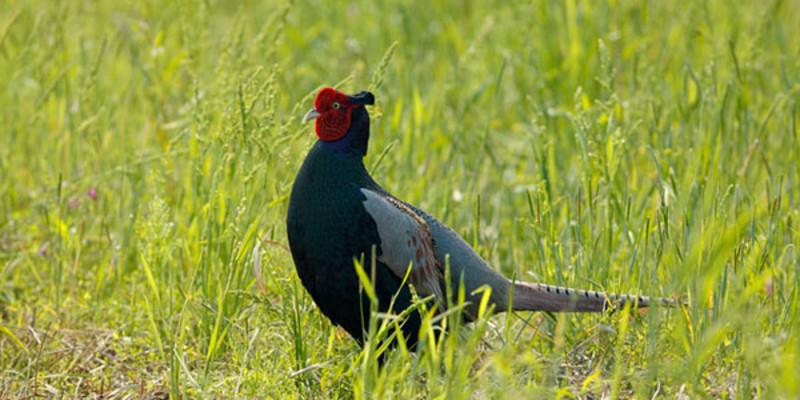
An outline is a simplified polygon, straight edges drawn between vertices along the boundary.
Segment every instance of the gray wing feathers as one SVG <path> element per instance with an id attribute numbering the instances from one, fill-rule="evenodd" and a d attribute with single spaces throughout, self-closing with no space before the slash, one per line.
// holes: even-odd
<path id="1" fill-rule="evenodd" d="M 366 197 L 364 207 L 376 223 L 379 236 L 381 240 L 379 260 L 390 268 L 395 275 L 402 279 L 408 271 L 409 280 L 420 294 L 424 296 L 433 295 L 441 306 L 447 305 L 442 290 L 442 272 L 435 254 L 434 240 L 426 222 L 404 204 L 390 196 L 363 188 L 362 192 Z"/>
<path id="2" fill-rule="evenodd" d="M 405 204 L 425 221 L 430 228 L 434 240 L 436 257 L 444 269 L 446 265 L 446 260 L 449 255 L 449 263 L 452 287 L 455 292 L 463 282 L 467 303 L 466 310 L 468 316 L 476 316 L 482 294 L 477 289 L 488 286 L 491 290 L 490 304 L 494 305 L 496 312 L 506 311 L 510 298 L 511 282 L 493 269 L 457 233 L 425 212 L 411 205 Z"/>

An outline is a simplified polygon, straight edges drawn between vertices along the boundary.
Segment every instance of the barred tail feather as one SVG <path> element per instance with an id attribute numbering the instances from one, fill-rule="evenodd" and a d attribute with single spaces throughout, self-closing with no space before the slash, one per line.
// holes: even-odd
<path id="1" fill-rule="evenodd" d="M 619 307 L 630 304 L 635 308 L 643 308 L 655 306 L 675 307 L 676 301 L 665 298 L 652 298 L 645 296 L 610 294 L 587 290 L 582 290 L 536 283 L 513 282 L 514 294 L 512 306 L 512 310 L 519 311 L 582 312 L 602 312 L 610 308 Z"/>

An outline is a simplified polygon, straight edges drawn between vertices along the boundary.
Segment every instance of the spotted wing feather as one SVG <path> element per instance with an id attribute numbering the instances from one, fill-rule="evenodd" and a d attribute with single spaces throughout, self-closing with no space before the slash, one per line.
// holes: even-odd
<path id="1" fill-rule="evenodd" d="M 435 256 L 435 248 L 430 228 L 427 223 L 403 203 L 384 193 L 380 193 L 365 189 L 361 189 L 365 197 L 364 206 L 366 210 L 375 221 L 380 239 L 380 255 L 378 260 L 388 266 L 391 271 L 401 279 L 405 277 L 407 272 L 409 281 L 421 295 L 426 296 L 433 295 L 439 305 L 445 305 L 445 299 L 441 290 L 442 278 L 441 267 Z"/>

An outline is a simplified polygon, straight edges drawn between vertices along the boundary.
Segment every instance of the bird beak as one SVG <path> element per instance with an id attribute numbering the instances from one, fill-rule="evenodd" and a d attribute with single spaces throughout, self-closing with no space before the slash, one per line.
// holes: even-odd
<path id="1" fill-rule="evenodd" d="M 306 122 L 315 119 L 321 115 L 315 108 L 312 108 L 311 110 L 307 112 L 303 118 L 303 122 Z"/>

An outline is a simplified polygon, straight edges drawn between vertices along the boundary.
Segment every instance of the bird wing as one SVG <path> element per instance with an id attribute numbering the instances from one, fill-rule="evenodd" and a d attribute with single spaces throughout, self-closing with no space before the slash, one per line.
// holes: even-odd
<path id="1" fill-rule="evenodd" d="M 377 260 L 382 262 L 396 275 L 401 279 L 405 278 L 407 271 L 409 281 L 421 295 L 426 296 L 433 295 L 441 307 L 446 304 L 442 289 L 443 280 L 441 267 L 435 255 L 435 247 L 430 228 L 427 223 L 405 204 L 389 195 L 367 189 L 360 189 L 366 198 L 363 203 L 367 212 L 375 221 L 380 239 L 380 255 Z"/>
<path id="2" fill-rule="evenodd" d="M 459 290 L 462 284 L 465 292 L 467 302 L 464 312 L 470 320 L 478 315 L 479 305 L 483 293 L 480 289 L 487 286 L 491 288 L 490 297 L 491 304 L 495 305 L 497 311 L 507 310 L 511 287 L 511 282 L 496 271 L 481 257 L 474 250 L 462 237 L 446 225 L 422 210 L 408 203 L 403 204 L 426 223 L 436 244 L 435 250 L 437 259 L 444 265 L 446 260 L 450 270 L 450 283 L 455 290 Z"/>

